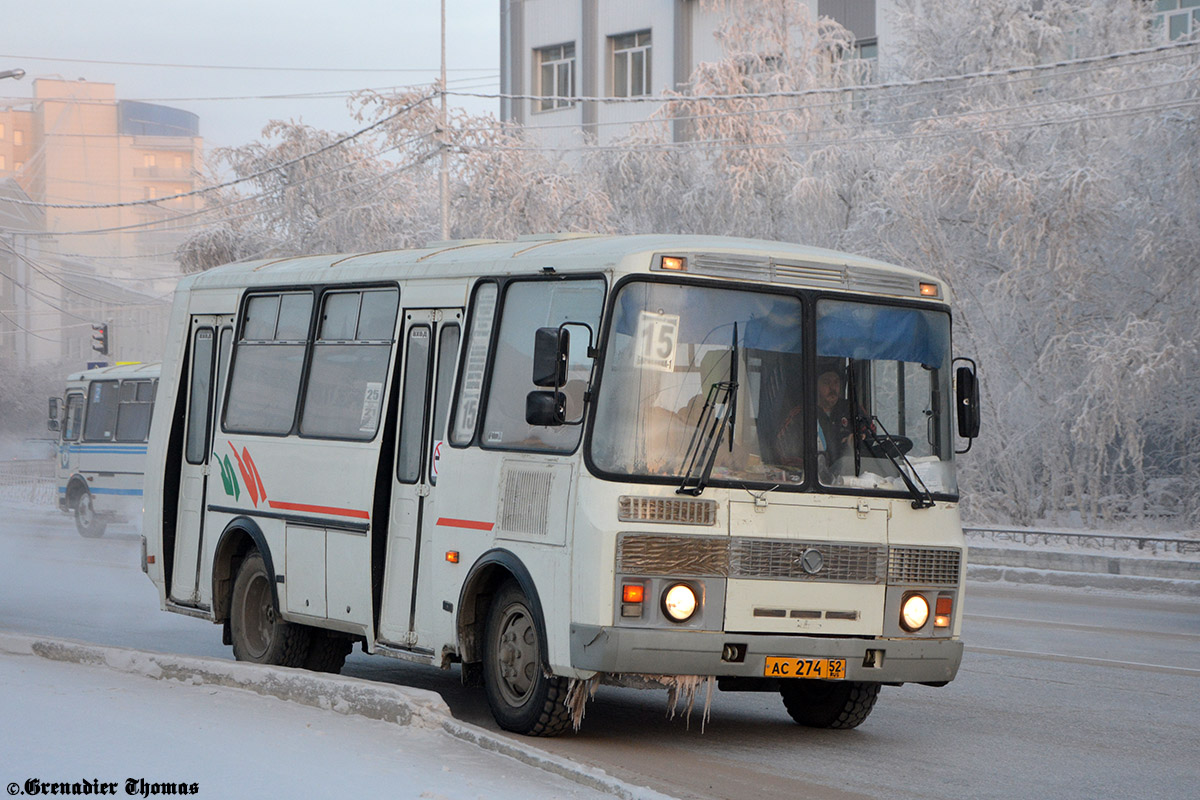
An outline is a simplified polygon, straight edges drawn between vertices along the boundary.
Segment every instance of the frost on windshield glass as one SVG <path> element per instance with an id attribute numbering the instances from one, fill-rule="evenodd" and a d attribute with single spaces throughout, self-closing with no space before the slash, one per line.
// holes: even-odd
<path id="1" fill-rule="evenodd" d="M 950 386 L 950 319 L 944 312 L 824 299 L 817 304 L 817 363 L 814 404 L 817 421 L 818 478 L 822 484 L 837 487 L 910 491 L 906 478 L 934 494 L 957 492 L 953 463 Z"/>
<path id="2" fill-rule="evenodd" d="M 593 433 L 592 456 L 596 466 L 607 473 L 682 479 L 688 470 L 687 459 L 705 437 L 721 436 L 711 479 L 778 484 L 802 482 L 804 410 L 800 300 L 795 296 L 661 283 L 633 282 L 622 288 L 615 303 Z M 720 386 L 736 380 L 735 392 L 719 392 Z M 722 418 L 727 420 L 723 432 L 718 432 Z"/>

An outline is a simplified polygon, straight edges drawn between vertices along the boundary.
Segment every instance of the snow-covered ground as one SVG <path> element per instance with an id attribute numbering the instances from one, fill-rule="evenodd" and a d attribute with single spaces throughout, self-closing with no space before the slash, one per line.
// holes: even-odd
<path id="1" fill-rule="evenodd" d="M 138 567 L 139 543 L 134 525 L 111 526 L 104 539 L 79 538 L 68 517 L 47 506 L 0 497 L 0 710 L 0 782 L 20 795 L 29 779 L 49 783 L 117 782 L 117 796 L 126 796 L 126 780 L 194 785 L 204 797 L 288 797 L 369 795 L 410 798 L 459 798 L 662 797 L 539 751 L 532 739 L 516 759 L 496 750 L 513 744 L 486 731 L 453 720 L 440 697 L 432 692 L 204 657 L 220 646 L 202 622 L 160 612 L 153 588 Z M 67 635 L 98 646 L 79 647 L 45 636 L 47 625 L 74 616 L 80 621 Z M 51 660 L 31 652 L 35 641 L 49 641 L 49 649 L 78 650 L 72 660 Z M 361 714 L 382 704 L 384 720 Z M 192 653 L 184 657 L 154 655 L 151 651 Z M 34 591 L 52 584 L 62 588 L 59 592 Z M 200 644 L 181 648 L 186 636 Z"/>

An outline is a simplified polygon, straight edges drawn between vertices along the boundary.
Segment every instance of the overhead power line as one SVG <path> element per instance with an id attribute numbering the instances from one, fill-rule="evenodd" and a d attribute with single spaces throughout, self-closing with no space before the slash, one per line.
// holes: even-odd
<path id="1" fill-rule="evenodd" d="M 1099 64 L 1127 58 L 1199 46 L 1200 39 L 1170 43 L 1154 47 L 1116 52 L 1095 56 L 970 73 L 839 87 L 822 87 L 807 89 L 760 92 L 695 95 L 674 94 L 625 97 L 593 96 L 566 96 L 534 94 L 484 93 L 448 90 L 444 93 L 451 96 L 514 100 L 561 101 L 570 103 L 591 102 L 610 104 L 647 103 L 682 103 L 721 100 L 771 99 L 873 91 L 933 85 L 1045 71 L 1087 64 Z"/>

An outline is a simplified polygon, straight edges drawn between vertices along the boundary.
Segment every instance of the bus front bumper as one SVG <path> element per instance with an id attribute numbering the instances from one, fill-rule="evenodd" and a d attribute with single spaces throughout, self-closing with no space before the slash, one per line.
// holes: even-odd
<path id="1" fill-rule="evenodd" d="M 631 673 L 665 675 L 713 675 L 721 677 L 765 678 L 767 657 L 844 658 L 846 680 L 888 683 L 941 683 L 953 680 L 961 663 L 963 644 L 959 639 L 883 639 L 844 638 L 767 634 L 735 634 L 716 632 L 622 628 L 573 624 L 571 628 L 571 667 L 607 673 Z M 740 661 L 726 661 L 727 645 L 735 645 L 744 656 Z"/>

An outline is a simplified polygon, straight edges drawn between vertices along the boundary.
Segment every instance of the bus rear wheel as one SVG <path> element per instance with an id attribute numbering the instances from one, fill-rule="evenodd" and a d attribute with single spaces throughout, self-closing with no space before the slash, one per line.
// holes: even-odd
<path id="1" fill-rule="evenodd" d="M 485 637 L 484 680 L 489 706 L 500 728 L 521 734 L 539 736 L 553 736 L 563 733 L 570 721 L 570 715 L 565 702 L 568 688 L 568 679 L 548 676 L 545 667 L 545 645 L 539 632 L 530 602 L 516 583 L 509 580 L 495 595 L 488 614 Z"/>
<path id="2" fill-rule="evenodd" d="M 95 512 L 91 493 L 85 490 L 77 499 L 74 510 L 75 524 L 80 535 L 86 538 L 97 538 L 103 536 L 107 523 Z"/>
<path id="3" fill-rule="evenodd" d="M 230 628 L 234 657 L 240 661 L 294 667 L 303 667 L 308 656 L 310 639 L 308 628 L 287 622 L 280 616 L 273 597 L 271 580 L 260 552 L 254 549 L 243 560 L 238 570 L 231 597 Z"/>
<path id="4" fill-rule="evenodd" d="M 780 690 L 785 707 L 795 722 L 808 727 L 843 729 L 855 728 L 866 720 L 876 702 L 881 684 L 865 682 L 791 679 L 783 682 Z"/>

